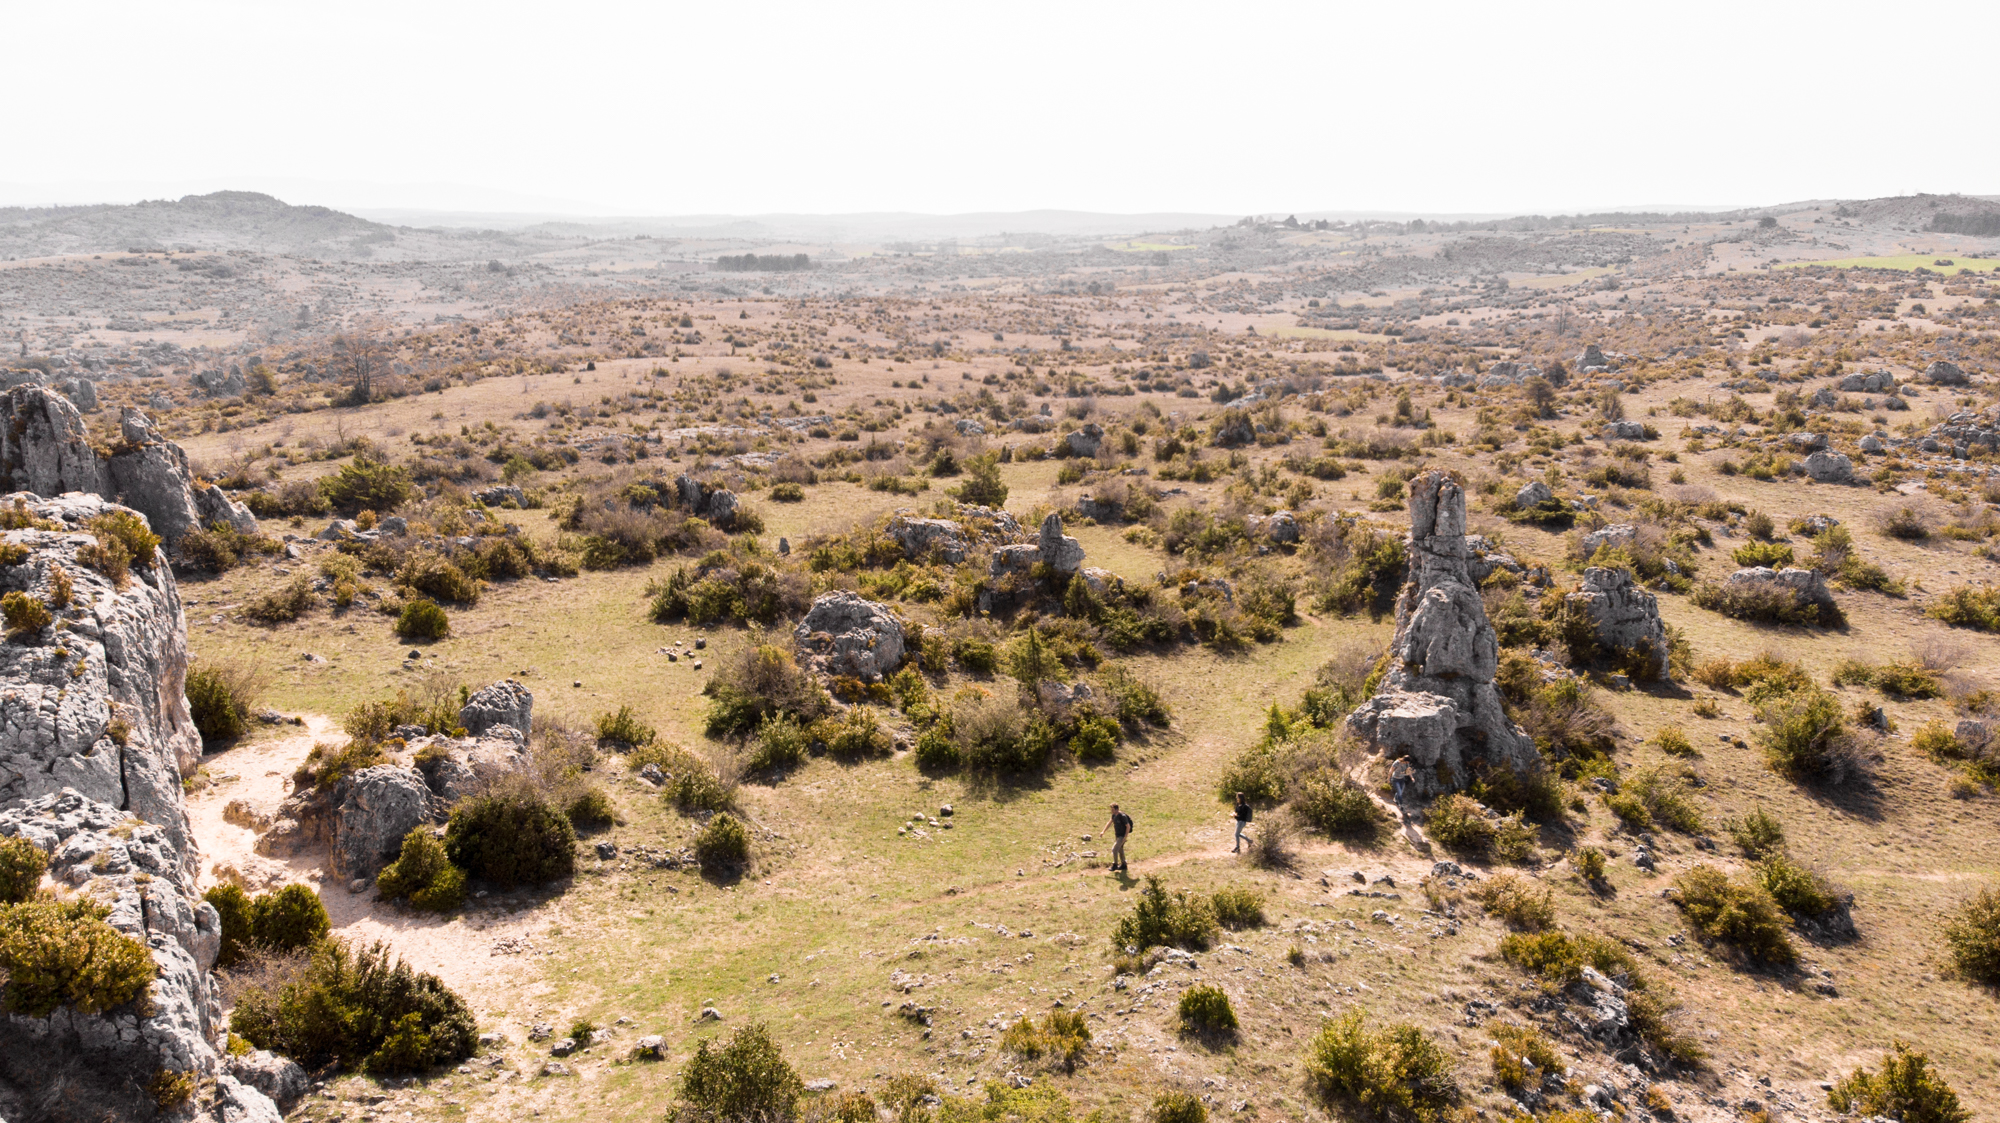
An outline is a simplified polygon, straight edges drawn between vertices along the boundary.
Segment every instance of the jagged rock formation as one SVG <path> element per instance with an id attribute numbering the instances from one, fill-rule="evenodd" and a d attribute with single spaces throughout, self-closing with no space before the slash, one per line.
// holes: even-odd
<path id="1" fill-rule="evenodd" d="M 470 735 L 477 736 L 492 731 L 511 731 L 518 737 L 524 737 L 531 730 L 533 695 L 521 683 L 510 679 L 493 683 L 472 694 L 461 709 L 459 723 Z"/>
<path id="2" fill-rule="evenodd" d="M 333 817 L 333 837 L 329 868 L 344 878 L 371 879 L 399 853 L 403 839 L 410 830 L 441 817 L 441 809 L 419 769 L 380 765 L 360 770 L 340 782 Z"/>
<path id="3" fill-rule="evenodd" d="M 737 495 L 728 489 L 715 487 L 684 474 L 676 478 L 675 485 L 682 504 L 693 514 L 706 519 L 716 527 L 726 530 L 733 529 L 739 504 Z"/>
<path id="4" fill-rule="evenodd" d="M 1090 423 L 1077 430 L 1071 432 L 1064 437 L 1064 445 L 1069 455 L 1085 458 L 1095 458 L 1101 449 L 1103 437 L 1103 429 L 1095 423 Z"/>
<path id="5" fill-rule="evenodd" d="M 850 592 L 835 592 L 818 597 L 794 631 L 801 659 L 823 674 L 847 676 L 873 682 L 899 668 L 904 658 L 904 631 L 901 623 L 887 606 L 873 602 Z"/>
<path id="6" fill-rule="evenodd" d="M 184 534 L 222 521 L 247 534 L 257 529 L 254 517 L 215 486 L 196 492 L 187 456 L 178 445 L 165 439 L 140 410 L 128 407 L 121 414 L 121 443 L 105 456 L 90 445 L 80 412 L 67 398 L 42 386 L 20 386 L 0 394 L 0 473 L 7 487 L 49 497 L 81 491 L 117 501 L 145 516 L 153 530 L 172 547 Z"/>
<path id="7" fill-rule="evenodd" d="M 1444 794 L 1466 784 L 1480 765 L 1532 773 L 1542 765 L 1532 740 L 1506 716 L 1493 679 L 1498 666 L 1498 642 L 1468 568 L 1465 499 L 1460 483 L 1444 472 L 1431 471 L 1413 482 L 1411 492 L 1412 531 L 1408 540 L 1409 577 L 1396 606 L 1397 627 L 1389 649 L 1390 666 L 1376 695 L 1349 715 L 1348 726 L 1387 758 L 1408 756 L 1416 767 L 1416 787 L 1422 795 Z"/>
<path id="8" fill-rule="evenodd" d="M 218 1048 L 223 1028 L 210 972 L 220 947 L 220 920 L 196 892 L 197 860 L 179 780 L 199 762 L 200 740 L 188 717 L 184 687 L 187 659 L 181 604 L 172 574 L 159 553 L 135 566 L 124 588 L 78 561 L 77 551 L 95 541 L 82 525 L 115 506 L 94 495 L 71 494 L 47 501 L 20 496 L 40 526 L 0 532 L 1 541 L 30 548 L 24 561 L 0 567 L 0 590 L 39 597 L 63 626 L 16 636 L 0 646 L 0 835 L 25 837 L 50 854 L 49 876 L 65 892 L 88 895 L 111 909 L 106 923 L 147 946 L 159 970 L 144 1000 L 94 1015 L 63 1007 L 45 1019 L 13 1014 L 0 1019 L 0 1101 L 18 1105 L 18 1119 L 59 1123 L 158 1118 L 148 1086 L 160 1070 L 194 1073 L 210 1091 L 208 1119 L 276 1120 L 270 1099 L 224 1071 Z M 67 603 L 58 604 L 58 566 L 72 589 Z"/>
<path id="9" fill-rule="evenodd" d="M 1074 574 L 1082 568 L 1085 552 L 1076 538 L 1064 534 L 1060 515 L 1051 513 L 1042 521 L 1036 543 L 1007 545 L 996 549 L 990 564 L 990 573 L 994 576 L 1028 572 L 1035 564 L 1046 564 L 1057 574 Z"/>
<path id="10" fill-rule="evenodd" d="M 1853 465 L 1851 459 L 1843 454 L 1822 449 L 1811 453 L 1803 463 L 1804 470 L 1812 479 L 1822 482 L 1849 483 L 1853 481 Z"/>
<path id="11" fill-rule="evenodd" d="M 1815 570 L 1803 568 L 1786 568 L 1752 567 L 1737 570 L 1726 580 L 1728 592 L 1762 598 L 1787 600 L 1797 607 L 1815 606 L 1828 618 L 1834 618 L 1838 612 L 1837 604 L 1823 576 Z"/>
<path id="12" fill-rule="evenodd" d="M 1669 648 L 1664 624 L 1659 615 L 1657 596 L 1635 585 L 1631 572 L 1623 568 L 1588 567 L 1580 588 L 1564 597 L 1566 606 L 1590 619 L 1597 644 L 1614 652 L 1644 655 L 1647 663 L 1643 677 L 1656 680 L 1668 678 Z"/>
<path id="13" fill-rule="evenodd" d="M 945 563 L 954 565 L 964 562 L 968 546 L 959 524 L 950 520 L 909 516 L 900 513 L 891 518 L 885 532 L 900 545 L 906 557 L 914 560 L 928 556 L 934 549 Z"/>

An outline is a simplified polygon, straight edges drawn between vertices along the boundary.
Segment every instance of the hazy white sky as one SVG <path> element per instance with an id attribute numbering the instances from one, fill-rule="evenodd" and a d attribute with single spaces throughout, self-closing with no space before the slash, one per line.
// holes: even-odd
<path id="1" fill-rule="evenodd" d="M 642 214 L 973 210 L 1546 212 L 1617 204 L 1752 203 L 1919 192 L 2000 193 L 2000 150 L 1987 126 L 2000 3 L 1953 0 L 1925 5 L 1732 2 L 1133 3 L 649 2 L 465 2 L 16 2 L 0 5 L 0 38 L 11 44 L 0 116 L 0 203 L 120 201 L 229 187 L 266 189 L 297 203 Z"/>

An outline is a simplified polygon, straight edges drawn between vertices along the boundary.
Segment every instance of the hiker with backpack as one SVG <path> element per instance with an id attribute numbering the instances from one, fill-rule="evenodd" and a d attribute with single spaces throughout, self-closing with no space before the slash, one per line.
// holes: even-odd
<path id="1" fill-rule="evenodd" d="M 1125 843 L 1128 835 L 1134 828 L 1133 818 L 1122 812 L 1117 804 L 1112 804 L 1110 820 L 1104 828 L 1112 833 L 1114 839 L 1111 872 L 1126 872 Z"/>
<path id="2" fill-rule="evenodd" d="M 1234 813 L 1235 829 L 1235 846 L 1232 852 L 1240 852 L 1242 844 L 1247 839 L 1245 829 L 1253 819 L 1253 811 L 1243 792 L 1238 791 L 1235 795 Z"/>

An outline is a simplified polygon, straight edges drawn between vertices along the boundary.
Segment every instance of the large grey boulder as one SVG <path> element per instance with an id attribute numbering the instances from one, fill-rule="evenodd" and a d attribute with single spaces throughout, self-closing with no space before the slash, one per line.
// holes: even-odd
<path id="1" fill-rule="evenodd" d="M 1251 516 L 1247 521 L 1247 526 L 1252 534 L 1262 537 L 1275 544 L 1285 545 L 1300 542 L 1301 529 L 1295 516 L 1288 510 L 1282 510 L 1267 516 Z"/>
<path id="2" fill-rule="evenodd" d="M 1853 467 L 1851 459 L 1843 454 L 1822 449 L 1808 456 L 1803 463 L 1804 471 L 1813 479 L 1820 482 L 1848 483 L 1853 481 Z"/>
<path id="3" fill-rule="evenodd" d="M 1814 605 L 1827 615 L 1837 612 L 1837 604 L 1823 576 L 1815 570 L 1800 568 L 1773 569 L 1766 567 L 1751 567 L 1737 570 L 1726 580 L 1728 591 L 1764 597 L 1783 597 L 1800 606 Z"/>
<path id="4" fill-rule="evenodd" d="M 479 735 L 499 727 L 510 729 L 525 737 L 531 730 L 533 695 L 519 681 L 508 679 L 493 683 L 472 694 L 460 711 L 459 724 L 471 735 Z"/>
<path id="5" fill-rule="evenodd" d="M 0 393 L 0 478 L 0 485 L 11 491 L 24 491 L 48 498 L 72 492 L 109 493 L 109 471 L 90 444 L 82 418 L 75 405 L 62 396 L 38 385 L 23 385 Z"/>
<path id="6" fill-rule="evenodd" d="M 111 482 L 117 496 L 126 504 L 145 515 L 154 532 L 171 544 L 189 532 L 204 527 L 195 499 L 192 474 L 185 451 L 161 435 L 142 411 L 127 406 L 121 413 L 122 447 L 110 460 Z"/>
<path id="7" fill-rule="evenodd" d="M 1101 450 L 1103 435 L 1102 427 L 1094 423 L 1090 423 L 1077 430 L 1071 432 L 1064 437 L 1064 445 L 1070 455 L 1085 458 L 1096 458 Z"/>
<path id="8" fill-rule="evenodd" d="M 57 387 L 82 412 L 94 412 L 100 407 L 95 383 L 90 378 L 76 377 L 63 380 Z"/>
<path id="9" fill-rule="evenodd" d="M 515 731 L 509 726 L 496 726 L 490 731 L 493 735 L 459 738 L 443 736 L 422 737 L 409 742 L 408 748 L 416 754 L 416 767 L 429 791 L 445 806 L 486 789 L 503 778 L 526 771 L 530 759 L 521 740 L 509 735 Z"/>
<path id="10" fill-rule="evenodd" d="M 58 566 L 73 586 L 69 605 L 51 609 L 57 625 L 37 634 L 16 636 L 0 648 L 0 807 L 72 788 L 88 798 L 128 811 L 167 831 L 191 878 L 195 867 L 180 780 L 199 764 L 202 740 L 190 720 L 184 686 L 189 661 L 178 587 L 161 553 L 135 563 L 124 587 L 79 560 L 79 551 L 96 543 L 85 524 L 107 512 L 125 510 L 94 495 L 72 494 L 48 501 L 20 494 L 0 497 L 0 507 L 13 509 L 17 502 L 49 528 L 0 531 L 0 542 L 29 548 L 28 558 L 0 569 L 0 593 L 21 592 L 48 602 Z"/>
<path id="11" fill-rule="evenodd" d="M 1061 574 L 1073 574 L 1080 569 L 1085 557 L 1085 551 L 1076 538 L 1063 534 L 1063 525 L 1059 514 L 1051 513 L 1043 521 L 1039 530 L 1039 540 L 1040 560 L 1054 571 Z"/>
<path id="12" fill-rule="evenodd" d="M 1586 559 L 1595 555 L 1598 550 L 1605 546 L 1619 547 L 1632 544 L 1637 540 L 1638 530 L 1635 524 L 1620 523 L 1607 525 L 1597 530 L 1586 532 L 1579 537 L 1583 555 Z"/>
<path id="13" fill-rule="evenodd" d="M 502 484 L 475 491 L 472 496 L 476 501 L 492 506 L 499 506 L 511 502 L 517 507 L 524 507 L 528 504 L 525 492 L 517 486 Z"/>
<path id="14" fill-rule="evenodd" d="M 1475 763 L 1529 774 L 1540 769 L 1542 763 L 1531 739 L 1506 716 L 1493 680 L 1498 664 L 1498 643 L 1469 570 L 1464 491 L 1458 481 L 1443 471 L 1430 471 L 1412 483 L 1410 503 L 1412 529 L 1406 544 L 1410 575 L 1396 606 L 1396 631 L 1389 648 L 1390 665 L 1375 696 L 1351 713 L 1347 726 L 1386 758 L 1410 757 L 1419 794 L 1434 795 L 1458 789 L 1472 778 Z"/>
<path id="15" fill-rule="evenodd" d="M 1579 589 L 1565 596 L 1565 606 L 1589 619 L 1598 644 L 1612 651 L 1646 656 L 1648 673 L 1638 676 L 1657 680 L 1668 678 L 1668 643 L 1664 624 L 1659 615 L 1657 596 L 1636 585 L 1630 572 L 1624 568 L 1588 567 Z"/>
<path id="16" fill-rule="evenodd" d="M 299 1064 L 285 1057 L 263 1050 L 254 1050 L 250 1053 L 230 1057 L 227 1064 L 229 1074 L 242 1084 L 258 1090 L 282 1111 L 288 1111 L 304 1097 L 309 1087 L 309 1076 Z"/>
<path id="17" fill-rule="evenodd" d="M 332 819 L 332 849 L 328 866 L 343 878 L 372 878 L 399 853 L 408 831 L 432 821 L 437 809 L 425 778 L 417 769 L 378 764 L 343 779 L 336 789 Z"/>
<path id="18" fill-rule="evenodd" d="M 729 489 L 716 487 L 684 474 L 676 478 L 675 485 L 681 504 L 693 514 L 705 519 L 720 529 L 729 530 L 734 528 L 739 504 L 738 497 Z"/>
<path id="19" fill-rule="evenodd" d="M 1896 384 L 1893 375 L 1886 371 L 1852 373 L 1844 376 L 1839 384 L 1840 391 L 1847 393 L 1881 393 L 1892 389 Z"/>
<path id="20" fill-rule="evenodd" d="M 930 556 L 934 550 L 945 563 L 956 565 L 965 561 L 968 547 L 964 532 L 958 523 L 946 519 L 924 518 L 898 513 L 887 524 L 886 533 L 900 545 L 906 557 L 914 560 Z"/>
<path id="21" fill-rule="evenodd" d="M 1531 510 L 1554 499 L 1554 492 L 1546 482 L 1539 480 L 1534 480 L 1520 488 L 1515 494 L 1515 504 L 1518 509 Z"/>
<path id="22" fill-rule="evenodd" d="M 1589 373 L 1593 371 L 1613 369 L 1613 364 L 1602 352 L 1598 344 L 1592 343 L 1586 345 L 1580 353 L 1575 357 L 1574 364 L 1579 373 Z"/>
<path id="23" fill-rule="evenodd" d="M 1967 385 L 1970 380 L 1963 370 L 1955 363 L 1941 360 L 1931 362 L 1923 373 L 1924 380 L 1939 385 Z"/>
<path id="24" fill-rule="evenodd" d="M 1618 440 L 1637 441 L 1647 439 L 1643 423 L 1626 420 L 1607 422 L 1603 432 L 1603 439 L 1607 441 Z"/>
<path id="25" fill-rule="evenodd" d="M 904 658 L 904 633 L 902 625 L 887 606 L 867 600 L 849 591 L 830 593 L 817 598 L 795 630 L 795 640 L 803 660 L 822 673 L 875 681 L 899 668 Z"/>

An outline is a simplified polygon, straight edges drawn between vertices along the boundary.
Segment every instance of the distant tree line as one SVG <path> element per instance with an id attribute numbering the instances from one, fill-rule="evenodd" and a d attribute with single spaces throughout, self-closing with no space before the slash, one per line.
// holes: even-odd
<path id="1" fill-rule="evenodd" d="M 1934 215 L 1928 227 L 1929 231 L 1987 237 L 2000 236 L 2000 213 L 1968 214 L 1940 213 Z"/>
<path id="2" fill-rule="evenodd" d="M 719 256 L 715 262 L 715 268 L 720 271 L 729 272 L 769 271 L 774 272 L 811 270 L 812 264 L 807 254 L 800 253 L 792 255 L 765 255 L 749 254 Z"/>

